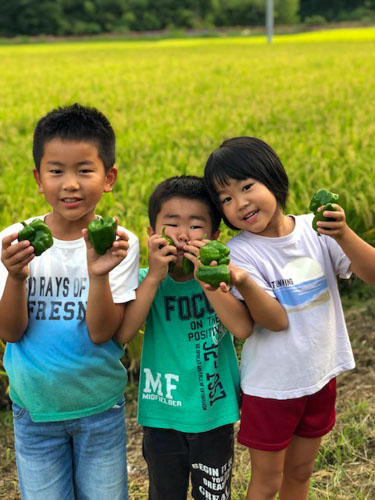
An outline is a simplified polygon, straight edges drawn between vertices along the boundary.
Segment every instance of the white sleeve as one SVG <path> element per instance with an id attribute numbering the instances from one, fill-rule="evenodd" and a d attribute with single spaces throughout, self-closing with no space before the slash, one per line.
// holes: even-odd
<path id="1" fill-rule="evenodd" d="M 266 277 L 262 273 L 260 268 L 254 264 L 251 257 L 248 252 L 242 251 L 241 246 L 233 245 L 229 242 L 227 243 L 230 248 L 230 258 L 233 263 L 240 268 L 244 269 L 255 282 L 265 291 L 270 295 L 275 298 L 276 298 L 272 288 L 269 282 Z M 235 287 L 231 287 L 231 293 L 237 298 L 243 301 L 243 298 L 239 291 Z"/>
<path id="2" fill-rule="evenodd" d="M 132 233 L 123 227 L 129 237 L 129 249 L 126 258 L 110 272 L 110 284 L 114 303 L 124 303 L 135 299 L 136 296 L 135 291 L 138 287 L 139 271 L 139 242 L 137 237 Z"/>
<path id="3" fill-rule="evenodd" d="M 332 238 L 328 236 L 323 235 L 327 246 L 331 261 L 335 274 L 341 278 L 346 279 L 350 278 L 352 273 L 349 268 L 350 268 L 351 262 L 342 249 L 338 243 Z"/>
<path id="4" fill-rule="evenodd" d="M 1 261 L 0 262 L 0 298 L 1 300 L 4 290 L 6 281 L 8 276 L 8 272 L 7 270 Z M 2 240 L 2 235 L 0 235 L 0 245 Z"/>

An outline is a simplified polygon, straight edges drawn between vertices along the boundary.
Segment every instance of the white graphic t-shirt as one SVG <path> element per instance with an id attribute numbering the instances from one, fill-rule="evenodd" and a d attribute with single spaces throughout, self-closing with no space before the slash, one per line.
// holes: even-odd
<path id="1" fill-rule="evenodd" d="M 288 313 L 289 325 L 285 331 L 274 332 L 256 325 L 252 336 L 246 340 L 241 357 L 241 388 L 244 393 L 265 398 L 285 399 L 296 398 L 317 392 L 331 379 L 343 371 L 354 368 L 354 360 L 342 309 L 337 283 L 337 276 L 344 278 L 350 277 L 350 262 L 340 247 L 333 238 L 319 235 L 311 226 L 313 215 L 295 216 L 295 227 L 292 233 L 283 237 L 273 238 L 261 236 L 248 232 L 241 232 L 228 242 L 231 252 L 231 260 L 238 266 L 248 271 L 249 275 L 268 293 L 279 301 Z M 239 298 L 243 298 L 234 287 L 232 293 Z"/>

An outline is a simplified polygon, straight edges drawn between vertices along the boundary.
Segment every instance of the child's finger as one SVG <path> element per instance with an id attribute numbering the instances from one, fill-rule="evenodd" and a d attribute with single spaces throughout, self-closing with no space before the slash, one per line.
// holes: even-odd
<path id="1" fill-rule="evenodd" d="M 86 227 L 85 229 L 82 229 L 82 235 L 84 239 L 86 242 L 89 241 L 88 231 Z"/>
<path id="2" fill-rule="evenodd" d="M 164 257 L 166 257 L 165 261 L 169 264 L 169 263 L 176 262 L 177 260 L 177 255 L 168 254 Z"/>
<path id="3" fill-rule="evenodd" d="M 228 293 L 230 290 L 230 286 L 224 282 L 221 282 L 219 285 L 220 290 L 225 293 Z"/>
<path id="4" fill-rule="evenodd" d="M 4 250 L 12 245 L 13 241 L 15 241 L 18 237 L 18 233 L 13 233 L 9 235 L 4 237 L 2 240 L 2 250 Z"/>
<path id="5" fill-rule="evenodd" d="M 35 257 L 34 248 L 29 244 L 31 243 L 27 240 L 22 241 L 22 242 L 12 245 L 2 252 L 1 260 L 6 268 L 10 274 L 14 274 L 18 275 Z M 21 273 L 26 277 L 28 274 Z"/>
<path id="6" fill-rule="evenodd" d="M 162 256 L 163 257 L 170 256 L 174 257 L 173 258 L 172 262 L 177 260 L 177 248 L 171 245 L 161 245 L 159 244 L 159 240 L 156 240 L 150 244 L 149 242 L 149 253 Z"/>
<path id="7" fill-rule="evenodd" d="M 119 239 L 119 240 L 114 241 L 113 246 L 114 250 L 115 248 L 115 253 L 118 254 L 118 252 L 127 252 L 130 246 L 128 241 L 122 240 Z"/>
<path id="8" fill-rule="evenodd" d="M 117 229 L 116 232 L 116 234 L 120 240 L 127 241 L 129 240 L 129 237 L 127 233 L 122 229 Z"/>
<path id="9" fill-rule="evenodd" d="M 166 247 L 168 244 L 165 238 L 164 238 L 159 235 L 153 234 L 149 239 L 149 243 L 148 241 L 149 248 L 160 249 Z"/>
<path id="10" fill-rule="evenodd" d="M 192 240 L 188 242 L 188 245 L 194 246 L 200 248 L 204 246 L 205 245 L 205 241 L 201 240 Z M 208 239 L 207 241 L 209 241 Z"/>
<path id="11" fill-rule="evenodd" d="M 18 262 L 29 255 L 34 253 L 34 249 L 31 245 L 29 240 L 24 240 L 18 243 L 12 244 L 8 246 L 3 245 L 2 258 L 4 260 L 12 262 Z"/>
<path id="12" fill-rule="evenodd" d="M 183 250 L 187 257 L 188 257 L 189 253 L 195 260 L 199 255 L 199 248 L 191 244 L 186 244 L 188 245 L 184 245 Z M 191 260 L 193 259 L 188 259 Z"/>
<path id="13" fill-rule="evenodd" d="M 323 216 L 327 218 L 335 219 L 335 221 L 341 221 L 345 220 L 345 213 L 342 211 L 332 211 L 326 210 L 323 212 Z M 324 220 L 323 222 L 325 222 Z"/>

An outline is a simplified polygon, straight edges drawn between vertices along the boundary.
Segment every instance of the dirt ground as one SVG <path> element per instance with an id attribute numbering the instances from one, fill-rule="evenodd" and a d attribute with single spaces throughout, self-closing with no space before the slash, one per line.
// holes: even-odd
<path id="1" fill-rule="evenodd" d="M 340 406 L 350 400 L 354 402 L 367 401 L 373 418 L 375 406 L 375 306 L 368 305 L 362 309 L 347 314 L 347 323 L 357 364 L 356 369 L 339 377 L 338 386 L 338 414 L 340 411 Z M 147 500 L 147 470 L 141 452 L 142 430 L 137 424 L 135 398 L 129 393 L 130 401 L 127 409 L 128 457 L 129 487 L 129 495 L 131 500 Z M 17 475 L 14 454 L 11 418 L 10 412 L 1 412 L 0 451 L 0 499 L 13 500 L 21 498 L 17 484 Z M 236 450 L 234 477 L 236 476 L 236 467 L 246 467 L 249 463 L 247 450 L 237 443 Z M 375 464 L 375 438 L 368 466 L 373 469 Z M 348 500 L 355 500 L 349 496 L 339 496 Z M 374 485 L 374 499 L 375 497 L 375 483 Z M 329 496 L 320 498 L 333 498 Z"/>

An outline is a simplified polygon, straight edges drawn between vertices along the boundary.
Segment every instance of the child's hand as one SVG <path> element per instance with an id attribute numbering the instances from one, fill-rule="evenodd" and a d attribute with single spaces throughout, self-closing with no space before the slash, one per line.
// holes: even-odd
<path id="1" fill-rule="evenodd" d="M 230 285 L 226 284 L 225 282 L 221 282 L 218 288 L 214 288 L 209 285 L 205 284 L 205 288 L 211 291 L 214 291 L 218 289 L 225 293 L 229 292 L 232 285 L 238 287 L 244 284 L 248 280 L 249 276 L 247 272 L 241 268 L 237 267 L 234 263 L 230 262 L 228 265 L 230 273 Z M 211 266 L 212 265 L 216 265 L 216 262 L 212 262 Z"/>
<path id="2" fill-rule="evenodd" d="M 330 211 L 326 210 L 323 212 L 323 216 L 335 220 L 329 221 L 318 221 L 317 224 L 318 232 L 321 234 L 326 235 L 338 240 L 344 236 L 344 234 L 348 228 L 346 221 L 345 213 L 343 208 L 337 204 L 331 204 L 336 207 L 336 211 Z M 318 207 L 318 212 L 320 212 L 325 206 Z"/>
<path id="3" fill-rule="evenodd" d="M 90 241 L 87 229 L 83 229 L 82 233 L 86 243 L 87 249 L 87 263 L 89 275 L 100 276 L 107 274 L 123 260 L 127 255 L 129 247 L 129 238 L 127 234 L 124 230 L 118 228 L 116 231 L 117 238 L 114 242 L 111 248 L 109 248 L 103 256 L 96 253 Z"/>
<path id="4" fill-rule="evenodd" d="M 194 275 L 195 277 L 195 272 L 202 264 L 199 259 L 199 254 L 200 248 L 204 246 L 209 240 L 193 240 L 188 242 L 188 244 L 185 244 L 183 248 L 184 252 L 184 257 L 185 257 L 193 263 L 194 267 Z"/>
<path id="5" fill-rule="evenodd" d="M 153 234 L 148 241 L 148 249 L 149 269 L 148 278 L 152 278 L 159 283 L 165 279 L 168 273 L 169 264 L 177 262 L 177 249 L 174 245 L 169 245 L 165 238 L 158 234 Z"/>
<path id="6" fill-rule="evenodd" d="M 246 270 L 243 269 L 236 266 L 234 263 L 230 262 L 228 266 L 230 270 L 230 283 L 235 286 L 239 287 L 244 284 L 249 279 L 249 275 Z"/>
<path id="7" fill-rule="evenodd" d="M 25 240 L 14 244 L 11 243 L 18 239 L 18 233 L 14 233 L 3 238 L 2 243 L 1 261 L 7 269 L 10 276 L 17 280 L 23 281 L 27 279 L 29 275 L 29 270 L 28 263 L 35 257 L 34 250 L 29 241 Z"/>

